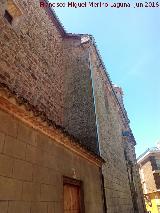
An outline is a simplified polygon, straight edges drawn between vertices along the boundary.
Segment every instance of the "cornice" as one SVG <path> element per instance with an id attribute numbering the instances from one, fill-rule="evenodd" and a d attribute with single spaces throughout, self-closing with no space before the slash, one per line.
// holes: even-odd
<path id="1" fill-rule="evenodd" d="M 99 167 L 101 167 L 102 163 L 104 163 L 104 160 L 99 156 L 91 152 L 85 148 L 75 140 L 68 134 L 64 132 L 59 128 L 53 125 L 48 123 L 46 118 L 44 117 L 40 117 L 38 112 L 37 112 L 31 108 L 28 103 L 24 101 L 17 97 L 6 88 L 2 87 L 2 85 L 0 85 L 0 109 L 12 115 L 16 118 L 20 120 L 36 130 L 43 133 L 44 134 L 50 138 L 53 139 L 53 143 L 56 142 L 56 143 L 61 145 L 72 152 L 85 159 L 89 162 Z"/>

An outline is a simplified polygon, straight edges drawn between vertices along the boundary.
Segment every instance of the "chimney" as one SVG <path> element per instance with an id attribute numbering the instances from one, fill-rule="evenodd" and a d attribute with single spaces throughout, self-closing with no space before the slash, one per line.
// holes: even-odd
<path id="1" fill-rule="evenodd" d="M 157 143 L 157 145 L 156 145 L 159 150 L 160 150 L 160 140 L 158 140 Z"/>
<path id="2" fill-rule="evenodd" d="M 120 104 L 122 110 L 126 118 L 128 124 L 129 122 L 130 124 L 130 120 L 128 118 L 127 113 L 124 106 L 123 99 L 123 93 L 122 88 L 117 86 L 118 85 L 112 84 L 114 91 Z"/>
<path id="3" fill-rule="evenodd" d="M 112 85 L 117 97 L 120 104 L 124 109 L 123 102 L 123 93 L 122 88 L 118 87 L 118 86 L 114 84 Z"/>

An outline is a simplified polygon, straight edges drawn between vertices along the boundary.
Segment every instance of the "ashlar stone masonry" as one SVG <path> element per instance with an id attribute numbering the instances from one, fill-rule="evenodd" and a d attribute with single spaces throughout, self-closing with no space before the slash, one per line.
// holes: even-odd
<path id="1" fill-rule="evenodd" d="M 18 212 L 31 213 L 37 212 L 50 213 L 58 213 L 63 212 L 63 188 L 62 177 L 66 176 L 83 181 L 84 185 L 84 201 L 86 213 L 144 213 L 144 205 L 137 167 L 134 147 L 136 143 L 129 125 L 129 121 L 123 103 L 121 88 L 113 86 L 107 72 L 93 38 L 91 35 L 74 34 L 66 33 L 52 8 L 41 8 L 39 0 L 2 0 L 0 4 L 0 89 L 7 91 L 7 95 L 0 101 L 0 105 L 3 109 L 0 113 L 0 194 L 0 209 L 8 213 Z M 27 115 L 22 117 L 18 110 L 13 112 L 10 104 L 16 105 L 17 109 L 22 108 Z M 53 130 L 59 132 L 53 136 L 59 135 L 59 143 L 57 147 L 55 137 L 50 140 Z M 30 125 L 26 124 L 26 119 L 29 112 L 31 116 Z M 103 162 L 102 157 L 105 162 L 101 168 Z M 33 129 L 32 122 L 35 124 Z"/>

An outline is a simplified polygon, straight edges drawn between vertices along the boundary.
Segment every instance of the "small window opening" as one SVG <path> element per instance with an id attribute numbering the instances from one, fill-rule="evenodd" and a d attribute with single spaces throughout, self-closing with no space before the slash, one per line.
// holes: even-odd
<path id="1" fill-rule="evenodd" d="M 7 10 L 5 10 L 5 12 L 4 16 L 9 23 L 12 24 L 13 18 Z"/>
<path id="2" fill-rule="evenodd" d="M 21 10 L 20 9 L 17 5 L 13 0 L 7 0 L 7 6 L 4 14 L 4 18 L 11 24 L 14 24 L 12 23 L 16 20 L 17 22 L 17 18 L 21 16 L 22 14 Z"/>

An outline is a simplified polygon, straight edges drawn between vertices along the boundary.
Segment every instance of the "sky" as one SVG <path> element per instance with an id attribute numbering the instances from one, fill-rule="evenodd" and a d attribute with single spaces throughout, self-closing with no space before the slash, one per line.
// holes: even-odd
<path id="1" fill-rule="evenodd" d="M 85 33 L 92 34 L 96 41 L 97 45 L 112 81 L 114 83 L 122 88 L 124 93 L 124 103 L 130 120 L 130 124 L 137 143 L 136 148 L 137 157 L 144 152 L 147 148 L 155 146 L 158 141 L 160 141 L 160 8 L 109 8 L 111 7 L 103 8 L 66 8 L 55 8 L 56 13 L 67 32 L 74 33 Z M 66 2 L 68 1 L 57 0 L 53 2 Z M 74 2 L 83 2 L 83 0 L 77 0 Z M 136 3 L 132 0 L 132 4 Z"/>

